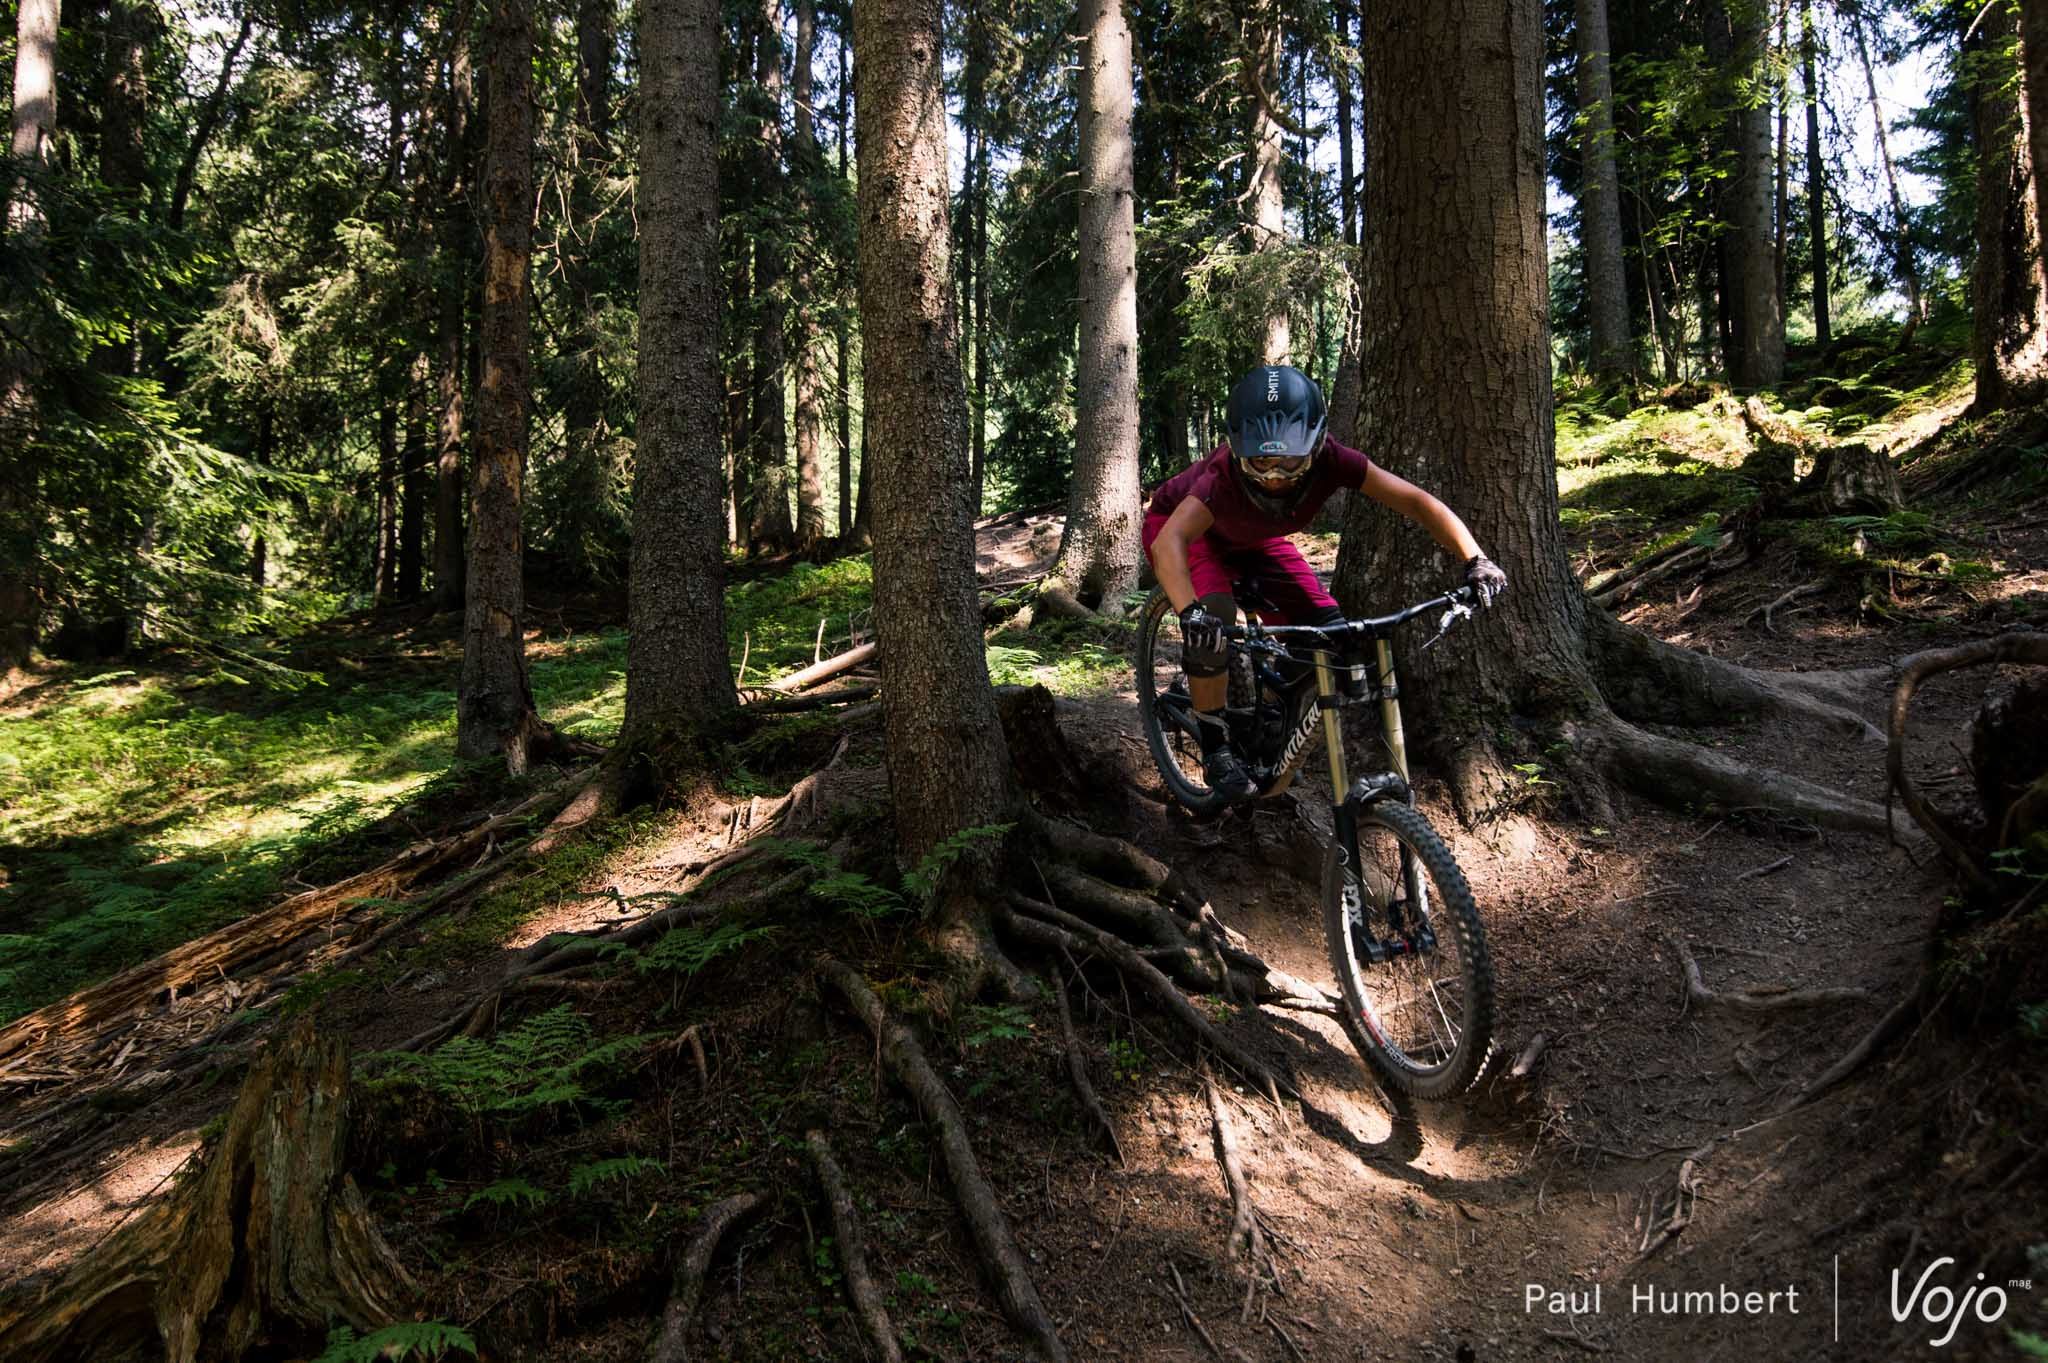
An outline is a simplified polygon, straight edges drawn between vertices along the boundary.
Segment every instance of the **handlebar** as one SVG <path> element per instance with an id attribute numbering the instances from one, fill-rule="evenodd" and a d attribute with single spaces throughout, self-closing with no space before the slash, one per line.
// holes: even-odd
<path id="1" fill-rule="evenodd" d="M 1224 626 L 1221 632 L 1224 638 L 1240 641 L 1287 635 L 1305 636 L 1314 635 L 1333 643 L 1346 638 L 1377 638 L 1419 616 L 1440 608 L 1468 614 L 1477 601 L 1477 589 L 1467 585 L 1384 616 L 1353 619 L 1329 626 L 1266 626 L 1256 623 Z M 1448 618 L 1443 628 L 1448 629 Z"/>

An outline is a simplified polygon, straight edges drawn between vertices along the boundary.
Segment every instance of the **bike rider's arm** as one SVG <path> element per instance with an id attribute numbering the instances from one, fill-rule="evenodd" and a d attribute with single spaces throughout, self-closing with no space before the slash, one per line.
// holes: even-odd
<path id="1" fill-rule="evenodd" d="M 1207 505 L 1194 496 L 1188 496 L 1181 501 L 1153 541 L 1151 558 L 1158 581 L 1176 612 L 1184 611 L 1197 597 L 1187 559 L 1187 546 L 1208 532 L 1215 522 Z"/>
<path id="2" fill-rule="evenodd" d="M 1371 465 L 1361 489 L 1368 496 L 1422 526 L 1436 542 L 1463 563 L 1484 553 L 1461 519 L 1433 495 L 1382 468 L 1376 463 Z M 1155 555 L 1171 529 L 1170 524 L 1155 543 Z M 1167 581 L 1162 570 L 1160 577 L 1163 584 Z"/>

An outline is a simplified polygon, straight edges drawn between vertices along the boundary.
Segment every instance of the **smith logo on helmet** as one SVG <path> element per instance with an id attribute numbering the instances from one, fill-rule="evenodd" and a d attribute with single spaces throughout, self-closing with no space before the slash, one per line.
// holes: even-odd
<path id="1" fill-rule="evenodd" d="M 1267 368 L 1267 402 L 1274 403 L 1279 402 L 1279 368 Z"/>

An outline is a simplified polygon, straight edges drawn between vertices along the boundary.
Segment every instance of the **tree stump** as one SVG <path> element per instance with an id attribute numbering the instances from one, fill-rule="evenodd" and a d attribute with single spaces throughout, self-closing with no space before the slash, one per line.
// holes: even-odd
<path id="1" fill-rule="evenodd" d="M 1797 485 L 1801 500 L 1811 502 L 1824 514 L 1854 514 L 1887 515 L 1904 507 L 1904 497 L 1889 457 L 1861 442 L 1822 447 L 1816 454 L 1815 469 Z"/>
<path id="2" fill-rule="evenodd" d="M 349 1065 L 341 1040 L 321 1037 L 309 1019 L 270 1049 L 251 1071 L 198 1173 L 177 1181 L 169 1195 L 59 1275 L 26 1281 L 0 1298 L 0 1356 L 17 1363 L 60 1363 L 142 1357 L 177 1363 L 232 1363 L 266 1340 L 317 1342 L 336 1321 L 367 1331 L 393 1322 L 414 1293 L 414 1284 L 375 1228 L 353 1179 L 341 1168 L 347 1145 Z"/>

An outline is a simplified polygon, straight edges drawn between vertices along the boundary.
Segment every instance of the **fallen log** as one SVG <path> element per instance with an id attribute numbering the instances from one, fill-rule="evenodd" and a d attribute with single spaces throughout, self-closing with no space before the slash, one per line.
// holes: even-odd
<path id="1" fill-rule="evenodd" d="M 782 692 L 797 692 L 866 663 L 877 655 L 879 646 L 877 642 L 869 642 L 772 682 L 771 689 Z"/>

